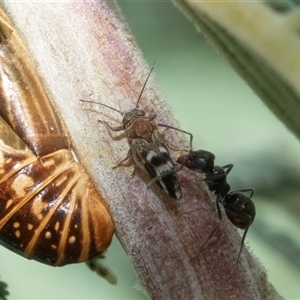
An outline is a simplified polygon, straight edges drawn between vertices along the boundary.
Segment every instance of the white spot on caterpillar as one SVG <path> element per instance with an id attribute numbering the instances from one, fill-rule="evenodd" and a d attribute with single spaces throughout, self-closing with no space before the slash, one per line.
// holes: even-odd
<path id="1" fill-rule="evenodd" d="M 35 197 L 34 201 L 33 202 L 31 207 L 31 211 L 36 217 L 39 220 L 43 219 L 43 213 L 42 215 L 43 210 L 47 207 L 48 204 L 47 203 L 43 203 L 39 197 Z"/>
<path id="2" fill-rule="evenodd" d="M 42 163 L 45 168 L 49 168 L 53 166 L 55 166 L 55 161 L 52 159 L 48 159 L 44 161 L 42 161 Z"/>
<path id="3" fill-rule="evenodd" d="M 10 199 L 6 202 L 6 206 L 5 209 L 6 209 L 14 202 L 12 201 L 14 200 Z"/>
<path id="4" fill-rule="evenodd" d="M 59 230 L 60 222 L 58 221 L 56 222 L 54 227 L 55 231 L 58 231 Z"/>
<path id="5" fill-rule="evenodd" d="M 64 175 L 65 176 L 61 176 L 55 179 L 55 185 L 58 187 L 62 185 L 69 179 L 68 176 Z"/>
<path id="6" fill-rule="evenodd" d="M 71 236 L 69 239 L 69 243 L 72 244 L 76 241 L 76 237 L 75 236 Z"/>
<path id="7" fill-rule="evenodd" d="M 20 227 L 20 223 L 18 222 L 14 222 L 13 225 L 14 228 L 16 228 Z"/>
<path id="8" fill-rule="evenodd" d="M 52 238 L 51 237 L 51 233 L 52 232 L 48 231 L 45 233 L 45 237 L 48 239 Z"/>
<path id="9" fill-rule="evenodd" d="M 18 197 L 18 198 L 23 197 L 27 194 L 27 189 L 33 185 L 34 183 L 34 182 L 33 178 L 25 174 L 21 174 L 15 178 L 11 187 Z"/>

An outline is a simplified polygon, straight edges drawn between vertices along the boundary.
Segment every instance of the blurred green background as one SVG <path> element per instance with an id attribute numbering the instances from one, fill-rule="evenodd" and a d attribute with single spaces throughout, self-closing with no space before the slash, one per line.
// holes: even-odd
<path id="1" fill-rule="evenodd" d="M 281 295 L 288 299 L 300 299 L 300 245 L 298 233 L 300 226 L 299 218 L 300 212 L 299 190 L 300 184 L 299 170 L 300 166 L 299 157 L 300 145 L 298 140 L 277 120 L 248 86 L 192 25 L 170 2 L 128 1 L 119 0 L 119 5 L 149 65 L 156 59 L 155 74 L 156 80 L 167 101 L 184 129 L 194 134 L 194 147 L 208 150 L 216 154 L 216 163 L 222 165 L 233 163 L 234 167 L 229 176 L 229 181 L 233 188 L 255 187 L 256 191 L 254 198 L 257 209 L 257 217 L 246 238 L 247 245 L 267 268 L 271 281 Z M 118 286 L 112 286 L 98 277 L 83 264 L 58 268 L 51 268 L 32 261 L 28 261 L 2 248 L 0 253 L 1 279 L 9 284 L 10 299 L 147 299 L 137 288 L 137 280 L 133 270 L 119 243 L 115 240 L 108 253 L 105 262 L 115 273 L 118 278 Z"/>

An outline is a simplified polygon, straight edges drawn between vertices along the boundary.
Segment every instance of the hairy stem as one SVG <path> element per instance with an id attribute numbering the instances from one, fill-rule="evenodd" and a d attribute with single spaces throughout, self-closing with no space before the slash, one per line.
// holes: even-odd
<path id="1" fill-rule="evenodd" d="M 200 182 L 191 171 L 180 171 L 179 176 L 183 192 L 183 199 L 176 201 L 170 198 L 154 185 L 148 191 L 145 184 L 149 178 L 138 171 L 133 177 L 131 168 L 112 168 L 125 157 L 128 150 L 128 144 L 124 136 L 112 137 L 105 126 L 98 119 L 106 121 L 113 126 L 120 125 L 121 118 L 120 114 L 108 108 L 81 102 L 80 99 L 97 101 L 123 111 L 134 107 L 146 78 L 149 70 L 117 7 L 109 0 L 98 1 L 25 3 L 5 1 L 4 8 L 22 35 L 30 50 L 45 84 L 57 109 L 70 131 L 75 152 L 79 159 L 85 166 L 107 203 L 115 224 L 117 236 L 131 260 L 138 275 L 141 287 L 151 299 L 275 299 L 280 297 L 266 278 L 266 271 L 260 264 L 247 250 L 243 249 L 239 265 L 236 264 L 241 239 L 236 229 L 225 219 L 215 235 L 199 253 L 199 249 L 218 221 L 211 193 L 207 191 L 206 185 Z M 156 122 L 174 126 L 178 126 L 167 105 L 163 100 L 151 75 L 139 104 L 148 114 L 152 111 L 157 112 Z M 168 131 L 167 142 L 171 145 L 175 145 L 182 140 L 182 136 Z"/>

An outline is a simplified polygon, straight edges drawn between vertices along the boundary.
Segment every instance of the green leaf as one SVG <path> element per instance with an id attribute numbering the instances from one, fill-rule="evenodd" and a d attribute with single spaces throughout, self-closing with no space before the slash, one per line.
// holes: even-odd
<path id="1" fill-rule="evenodd" d="M 229 62 L 241 76 L 252 88 L 270 109 L 294 134 L 300 138 L 300 90 L 299 86 L 300 72 L 300 45 L 299 41 L 300 21 L 300 10 L 290 0 L 275 6 L 265 2 L 220 1 L 216 3 L 209 1 L 173 0 L 176 5 L 188 16 L 195 25 L 208 39 L 215 47 Z"/>
<path id="2" fill-rule="evenodd" d="M 8 285 L 2 281 L 0 281 L 0 299 L 3 300 L 7 300 L 7 297 L 5 297 L 9 295 L 9 292 L 7 290 Z"/>

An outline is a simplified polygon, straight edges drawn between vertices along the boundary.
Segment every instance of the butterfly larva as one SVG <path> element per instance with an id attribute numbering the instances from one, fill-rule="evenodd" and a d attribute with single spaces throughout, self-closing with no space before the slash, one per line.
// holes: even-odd
<path id="1" fill-rule="evenodd" d="M 27 146 L 28 150 L 16 150 L 0 142 L 0 243 L 11 250 L 28 258 L 52 265 L 63 265 L 71 263 L 86 261 L 100 254 L 109 246 L 114 230 L 113 222 L 101 198 L 82 165 L 75 161 L 71 152 L 71 142 L 67 131 L 59 116 L 55 111 L 45 92 L 29 54 L 16 31 L 4 13 L 0 10 L 0 115 L 22 140 Z"/>

